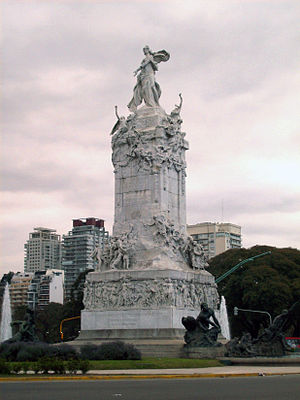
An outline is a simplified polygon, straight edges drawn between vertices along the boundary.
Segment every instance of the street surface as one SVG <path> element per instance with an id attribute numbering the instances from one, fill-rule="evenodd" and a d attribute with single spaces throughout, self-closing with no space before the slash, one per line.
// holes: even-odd
<path id="1" fill-rule="evenodd" d="M 130 380 L 88 381 L 64 381 L 58 382 L 54 381 L 36 382 L 1 382 L 0 395 L 1 400 L 116 400 L 237 400 L 300 400 L 300 375 L 290 375 L 288 376 L 270 376 L 239 378 L 161 379 Z"/>

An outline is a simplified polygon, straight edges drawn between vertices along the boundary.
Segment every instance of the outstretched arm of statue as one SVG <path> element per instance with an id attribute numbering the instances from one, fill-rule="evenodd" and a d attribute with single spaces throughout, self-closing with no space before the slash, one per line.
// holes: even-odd
<path id="1" fill-rule="evenodd" d="M 140 66 L 139 68 L 134 71 L 134 76 L 136 76 L 139 71 L 140 71 L 142 67 Z"/>

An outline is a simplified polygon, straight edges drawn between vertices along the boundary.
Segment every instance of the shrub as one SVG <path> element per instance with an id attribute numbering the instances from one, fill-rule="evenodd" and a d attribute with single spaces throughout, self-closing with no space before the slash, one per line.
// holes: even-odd
<path id="1" fill-rule="evenodd" d="M 79 364 L 78 369 L 83 373 L 81 374 L 85 374 L 90 368 L 90 364 L 88 360 L 79 360 Z"/>
<path id="2" fill-rule="evenodd" d="M 48 374 L 48 372 L 52 370 L 52 360 L 46 357 L 39 359 L 37 363 L 39 367 L 39 371 L 40 371 L 44 374 Z"/>
<path id="3" fill-rule="evenodd" d="M 29 366 L 27 362 L 22 362 L 21 365 L 21 369 L 25 375 L 26 373 L 27 375 L 28 369 L 29 371 Z"/>
<path id="4" fill-rule="evenodd" d="M 8 361 L 18 361 L 22 362 L 27 361 L 37 361 L 42 358 L 49 358 L 53 357 L 58 358 L 62 360 L 77 359 L 78 355 L 75 349 L 67 344 L 63 344 L 58 346 L 50 346 L 49 344 L 38 342 L 40 343 L 31 343 L 17 342 L 15 343 L 5 343 L 0 346 L 0 356 Z"/>
<path id="5" fill-rule="evenodd" d="M 60 344 L 62 345 L 51 346 L 51 355 L 61 360 L 65 360 L 78 359 L 78 354 L 74 347 L 71 346 L 66 344 Z"/>
<path id="6" fill-rule="evenodd" d="M 71 374 L 76 374 L 77 372 L 80 368 L 80 362 L 79 360 L 71 359 L 73 360 L 68 360 L 66 363 L 66 370 Z"/>
<path id="7" fill-rule="evenodd" d="M 17 354 L 18 354 L 23 345 L 21 342 L 16 342 L 14 343 L 2 343 L 0 346 L 0 357 L 6 360 L 7 361 L 16 361 Z"/>
<path id="8" fill-rule="evenodd" d="M 80 358 L 83 360 L 91 360 L 95 359 L 95 356 L 97 352 L 99 346 L 91 344 L 89 344 L 82 346 L 80 349 Z"/>
<path id="9" fill-rule="evenodd" d="M 126 359 L 126 354 L 125 345 L 124 343 L 120 341 L 115 341 L 117 342 L 110 342 L 101 344 L 99 347 L 97 354 L 99 358 L 100 359 L 121 360 Z"/>
<path id="10" fill-rule="evenodd" d="M 21 364 L 17 363 L 11 363 L 11 372 L 16 373 L 14 374 L 18 374 L 21 370 L 22 369 Z"/>
<path id="11" fill-rule="evenodd" d="M 35 362 L 31 364 L 31 367 L 35 374 L 38 374 L 40 371 L 40 364 L 39 362 Z"/>
<path id="12" fill-rule="evenodd" d="M 137 360 L 141 359 L 141 355 L 140 351 L 130 344 L 127 344 L 121 341 L 117 341 L 113 342 L 103 343 L 97 346 L 95 345 L 90 345 L 82 346 L 80 353 L 81 359 L 100 360 Z"/>
<path id="13" fill-rule="evenodd" d="M 50 356 L 51 352 L 51 349 L 49 345 L 45 344 L 37 343 L 39 344 L 24 344 L 21 348 L 19 352 L 16 356 L 16 361 L 36 361 L 43 357 L 45 357 Z"/>
<path id="14" fill-rule="evenodd" d="M 126 359 L 131 360 L 141 360 L 141 353 L 134 345 L 130 344 L 125 344 L 125 349 Z"/>
<path id="15" fill-rule="evenodd" d="M 51 359 L 51 370 L 56 374 L 64 374 L 65 372 L 65 365 L 63 361 L 59 359 L 53 358 L 55 359 Z"/>
<path id="16" fill-rule="evenodd" d="M 10 374 L 11 372 L 10 364 L 5 361 L 4 359 L 0 359 L 0 374 Z"/>

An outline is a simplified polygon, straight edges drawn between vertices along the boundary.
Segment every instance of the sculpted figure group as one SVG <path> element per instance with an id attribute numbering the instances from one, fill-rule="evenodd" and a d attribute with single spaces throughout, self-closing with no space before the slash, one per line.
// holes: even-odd
<path id="1" fill-rule="evenodd" d="M 98 266 L 97 269 L 99 271 L 112 270 L 117 269 L 124 270 L 128 270 L 130 266 L 130 262 L 129 251 L 134 247 L 135 239 L 131 229 L 130 231 L 119 236 L 115 236 L 111 237 L 109 242 L 105 244 L 103 248 L 97 247 L 92 254 L 92 258 L 96 261 Z"/>
<path id="2" fill-rule="evenodd" d="M 175 253 L 179 253 L 190 267 L 194 270 L 200 269 L 204 269 L 207 265 L 207 259 L 204 253 L 202 246 L 196 242 L 190 237 L 182 234 L 177 230 L 175 228 L 174 224 L 163 215 L 158 215 L 153 217 L 153 223 L 147 225 L 155 227 L 153 235 L 155 241 L 162 242 L 171 249 Z"/>
<path id="3" fill-rule="evenodd" d="M 201 283 L 193 282 L 186 280 L 179 280 L 167 278 L 163 279 L 152 279 L 145 281 L 134 280 L 129 276 L 117 281 L 113 281 L 108 286 L 107 282 L 99 282 L 91 284 L 86 284 L 84 299 L 85 309 L 91 310 L 94 309 L 118 309 L 126 307 L 136 307 L 153 308 L 168 306 L 199 308 L 205 297 L 211 297 L 209 292 L 204 293 Z"/>
<path id="4" fill-rule="evenodd" d="M 244 332 L 241 338 L 234 338 L 226 344 L 227 351 L 226 355 L 232 357 L 243 357 L 266 356 L 283 356 L 287 350 L 291 350 L 285 339 L 287 333 L 293 326 L 293 324 L 298 324 L 300 317 L 300 299 L 287 310 L 283 310 L 281 314 L 275 317 L 272 323 L 259 334 L 256 338 L 252 338 L 250 333 Z"/>
<path id="5" fill-rule="evenodd" d="M 220 325 L 214 313 L 213 309 L 208 307 L 207 303 L 201 303 L 201 311 L 196 319 L 190 316 L 182 318 L 182 323 L 187 330 L 184 337 L 185 342 L 185 346 L 194 347 L 211 347 L 220 346 L 221 344 L 217 342 L 218 335 L 221 331 Z"/>
<path id="6" fill-rule="evenodd" d="M 165 123 L 160 127 L 164 129 L 167 140 L 162 142 L 158 145 L 152 145 L 153 134 L 149 134 L 144 137 L 140 135 L 135 126 L 135 118 L 133 115 L 131 118 L 119 117 L 117 113 L 118 120 L 111 132 L 112 138 L 112 161 L 116 170 L 121 167 L 127 167 L 130 162 L 136 161 L 138 165 L 138 170 L 142 169 L 155 172 L 164 166 L 168 168 L 174 168 L 177 172 L 182 171 L 185 173 L 186 164 L 184 160 L 182 152 L 187 148 L 184 138 L 185 134 L 180 131 L 180 125 L 170 123 L 173 119 L 169 117 L 165 119 Z M 120 151 L 125 145 L 125 150 Z"/>

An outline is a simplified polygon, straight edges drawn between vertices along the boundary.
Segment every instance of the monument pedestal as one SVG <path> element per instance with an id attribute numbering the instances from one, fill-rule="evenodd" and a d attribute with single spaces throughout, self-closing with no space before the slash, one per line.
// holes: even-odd
<path id="1" fill-rule="evenodd" d="M 118 270 L 103 272 L 94 272 L 87 275 L 84 301 L 85 307 L 81 315 L 81 331 L 77 341 L 86 342 L 99 342 L 121 340 L 135 345 L 148 355 L 157 353 L 156 345 L 160 347 L 160 354 L 167 356 L 174 354 L 178 357 L 183 345 L 184 328 L 181 322 L 182 317 L 189 315 L 196 317 L 199 312 L 201 303 L 205 302 L 215 309 L 218 297 L 215 281 L 212 275 L 204 270 L 191 272 L 166 269 L 167 270 L 132 270 L 122 271 Z M 165 346 L 165 351 L 161 349 Z"/>

